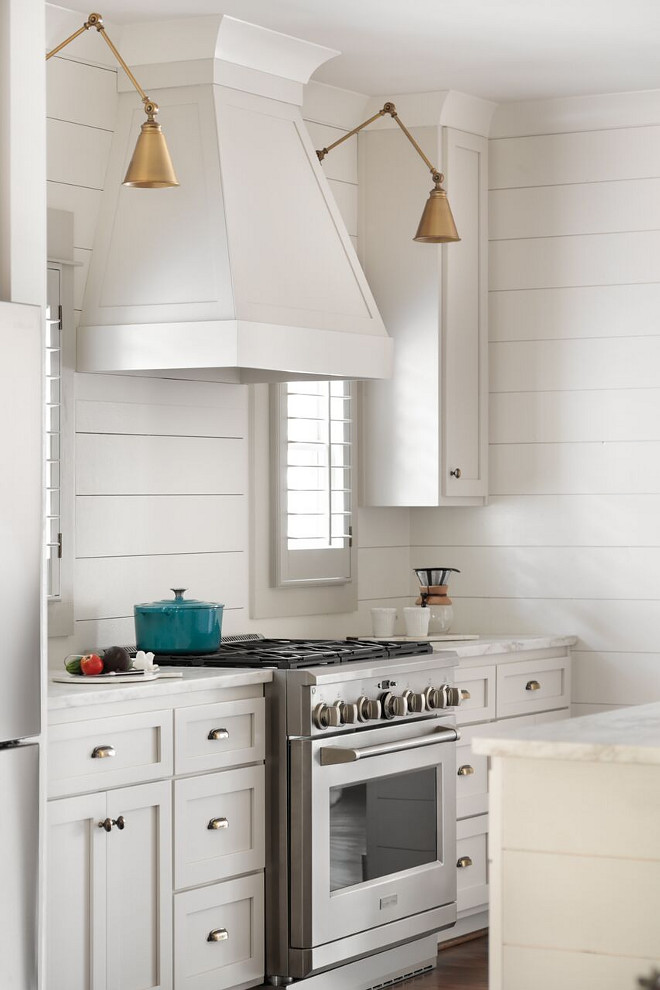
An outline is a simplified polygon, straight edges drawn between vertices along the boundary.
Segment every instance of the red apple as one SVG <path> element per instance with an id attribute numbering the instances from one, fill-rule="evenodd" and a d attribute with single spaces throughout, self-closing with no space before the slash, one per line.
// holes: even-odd
<path id="1" fill-rule="evenodd" d="M 98 675 L 102 673 L 104 668 L 102 658 L 98 655 L 93 653 L 83 656 L 80 662 L 81 670 L 83 675 Z"/>

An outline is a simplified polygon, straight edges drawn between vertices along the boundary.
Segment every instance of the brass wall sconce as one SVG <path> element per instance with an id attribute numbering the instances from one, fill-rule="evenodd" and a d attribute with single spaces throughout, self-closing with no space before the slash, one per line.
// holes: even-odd
<path id="1" fill-rule="evenodd" d="M 76 31 L 46 55 L 46 60 L 50 59 L 85 31 L 94 27 L 100 34 L 127 75 L 142 99 L 147 119 L 143 124 L 124 180 L 123 185 L 141 188 L 165 188 L 179 185 L 160 124 L 155 119 L 159 106 L 147 96 L 139 84 L 107 34 L 100 14 L 92 12 L 81 28 Z"/>
<path id="2" fill-rule="evenodd" d="M 399 117 L 395 105 L 388 101 L 378 112 L 325 148 L 316 152 L 320 163 L 330 151 L 384 115 L 390 115 L 408 139 L 430 170 L 434 184 L 423 212 L 414 240 L 426 243 L 442 243 L 455 242 L 460 240 L 447 197 L 446 191 L 441 187 L 445 176 L 434 167 Z"/>

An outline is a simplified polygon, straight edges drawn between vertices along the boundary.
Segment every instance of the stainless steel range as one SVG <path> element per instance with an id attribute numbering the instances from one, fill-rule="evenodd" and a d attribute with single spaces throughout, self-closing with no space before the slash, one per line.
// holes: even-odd
<path id="1" fill-rule="evenodd" d="M 429 643 L 366 640 L 308 641 L 257 639 L 224 643 L 213 656 L 158 658 L 159 663 L 274 667 L 272 684 L 267 685 L 267 762 L 266 967 L 268 980 L 275 985 L 304 980 L 303 987 L 362 990 L 409 976 L 435 965 L 438 931 L 456 923 L 455 816 L 455 706 L 460 703 L 459 691 L 451 685 L 456 653 L 434 653 Z"/>

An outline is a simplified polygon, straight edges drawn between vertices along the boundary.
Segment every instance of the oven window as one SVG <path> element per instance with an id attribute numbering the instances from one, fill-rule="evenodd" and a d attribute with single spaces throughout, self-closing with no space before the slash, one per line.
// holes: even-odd
<path id="1" fill-rule="evenodd" d="M 330 789 L 330 890 L 334 891 L 437 861 L 437 800 L 436 767 L 426 769 Z"/>

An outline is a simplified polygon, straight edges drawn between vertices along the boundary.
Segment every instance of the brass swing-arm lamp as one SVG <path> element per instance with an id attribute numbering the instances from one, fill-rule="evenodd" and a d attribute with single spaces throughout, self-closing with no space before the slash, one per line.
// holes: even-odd
<path id="1" fill-rule="evenodd" d="M 434 167 L 399 117 L 395 105 L 388 101 L 378 112 L 328 146 L 316 152 L 320 162 L 333 149 L 384 115 L 390 115 L 399 127 L 430 170 L 434 184 L 423 212 L 414 241 L 428 243 L 442 243 L 460 241 L 445 190 L 441 187 L 445 176 Z"/>
<path id="2" fill-rule="evenodd" d="M 46 60 L 50 59 L 85 31 L 94 27 L 102 37 L 138 92 L 142 100 L 147 119 L 142 125 L 136 146 L 123 183 L 124 185 L 142 188 L 158 188 L 171 187 L 179 185 L 160 124 L 155 119 L 159 106 L 146 95 L 106 32 L 101 14 L 91 13 L 83 25 L 46 55 Z"/>

